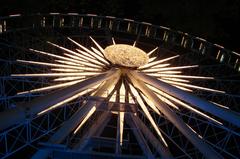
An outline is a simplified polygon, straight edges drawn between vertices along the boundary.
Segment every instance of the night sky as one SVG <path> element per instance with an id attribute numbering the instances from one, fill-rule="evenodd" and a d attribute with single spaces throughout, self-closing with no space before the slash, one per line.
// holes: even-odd
<path id="1" fill-rule="evenodd" d="M 65 13 L 71 12 L 86 13 L 101 15 L 108 15 L 148 22 L 159 25 L 169 27 L 175 30 L 179 30 L 197 36 L 207 39 L 208 41 L 222 45 L 229 49 L 240 52 L 239 39 L 240 31 L 240 0 L 162 0 L 121 0 L 40 0 L 7 0 L 1 1 L 0 8 L 0 15 L 2 16 L 21 13 L 21 14 L 42 13 L 56 12 Z"/>

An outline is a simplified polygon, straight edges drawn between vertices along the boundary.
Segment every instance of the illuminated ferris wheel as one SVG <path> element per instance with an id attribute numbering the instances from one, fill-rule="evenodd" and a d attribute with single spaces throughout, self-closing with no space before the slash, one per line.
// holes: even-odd
<path id="1" fill-rule="evenodd" d="M 237 158 L 240 154 L 240 112 L 239 107 L 240 97 L 239 76 L 240 64 L 239 59 L 240 55 L 215 44 L 210 43 L 203 39 L 164 27 L 126 19 L 92 15 L 81 15 L 73 13 L 65 14 L 52 13 L 47 15 L 40 15 L 26 16 L 14 15 L 0 19 L 1 71 L 1 81 L 0 144 L 1 148 L 0 157 L 5 158 L 18 155 L 26 155 L 30 158 L 36 159 L 45 158 L 185 158 Z"/>

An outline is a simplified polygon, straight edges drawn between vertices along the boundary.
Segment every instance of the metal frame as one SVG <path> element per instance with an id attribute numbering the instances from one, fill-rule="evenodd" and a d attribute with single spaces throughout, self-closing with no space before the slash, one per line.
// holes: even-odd
<path id="1" fill-rule="evenodd" d="M 12 15 L 0 18 L 0 46 L 5 47 L 2 52 L 4 53 L 8 52 L 8 57 L 2 58 L 1 68 L 5 68 L 0 70 L 1 76 L 0 80 L 1 86 L 0 95 L 1 109 L 11 109 L 11 103 L 18 98 L 22 101 L 26 101 L 36 97 L 32 95 L 22 97 L 13 95 L 17 88 L 16 83 L 22 82 L 22 87 L 26 87 L 27 82 L 34 87 L 36 82 L 16 79 L 9 80 L 8 76 L 11 71 L 10 66 L 14 64 L 14 60 L 10 61 L 8 59 L 13 59 L 18 56 L 31 57 L 32 55 L 21 54 L 25 51 L 23 47 L 42 48 L 55 52 L 54 48 L 44 45 L 44 39 L 37 38 L 29 34 L 29 30 L 38 30 L 39 33 L 50 34 L 47 36 L 54 36 L 65 45 L 65 41 L 60 39 L 64 37 L 64 29 L 73 30 L 67 34 L 74 36 L 74 32 L 88 32 L 82 36 L 84 42 L 88 45 L 88 41 L 83 38 L 97 30 L 103 33 L 94 35 L 103 43 L 110 43 L 111 36 L 115 35 L 116 39 L 121 35 L 125 35 L 130 36 L 130 40 L 124 37 L 124 41 L 132 42 L 131 38 L 137 36 L 140 44 L 144 43 L 143 39 L 147 39 L 151 41 L 155 44 L 159 45 L 172 51 L 181 52 L 180 50 L 188 51 L 194 58 L 189 59 L 188 56 L 180 55 L 183 59 L 193 63 L 202 62 L 199 60 L 210 59 L 219 61 L 222 65 L 217 64 L 216 68 L 206 65 L 209 75 L 219 74 L 219 68 L 223 65 L 222 71 L 228 72 L 230 70 L 234 74 L 240 71 L 240 55 L 233 51 L 228 50 L 219 45 L 210 43 L 203 39 L 178 31 L 173 30 L 162 26 L 158 26 L 148 23 L 107 16 L 99 16 L 87 14 L 68 13 L 68 14 L 51 13 L 49 14 L 39 14 L 27 16 L 21 15 Z M 39 147 L 35 143 L 43 136 L 49 137 L 58 126 L 49 126 L 51 122 L 49 116 L 53 115 L 57 115 L 56 112 L 51 112 L 42 116 L 35 118 L 31 118 L 21 124 L 5 130 L 0 135 L 0 144 L 5 146 L 5 150 L 0 157 L 6 158 L 27 146 Z M 237 129 L 232 124 L 229 129 L 218 127 L 210 122 L 206 122 L 193 113 L 183 110 L 187 113 L 176 112 L 180 117 L 184 118 L 185 122 L 190 123 L 195 122 L 194 129 L 198 130 L 206 142 L 217 150 L 226 157 L 235 158 L 240 154 L 240 148 L 238 143 L 235 141 L 240 139 L 239 133 L 236 133 Z M 161 128 L 165 130 L 165 134 L 182 154 L 173 157 L 201 158 L 201 154 L 197 150 L 193 148 L 190 142 L 185 140 L 183 135 L 177 131 L 175 127 L 155 114 L 155 120 Z M 235 84 L 240 81 L 237 77 L 236 80 L 228 80 L 220 79 L 216 81 L 216 84 L 210 84 L 216 88 L 225 88 L 229 92 L 228 96 L 224 98 L 219 94 L 204 94 L 200 91 L 193 92 L 199 96 L 217 101 L 221 100 L 221 103 L 239 111 L 238 104 L 240 99 L 239 96 L 233 96 L 234 92 L 233 89 L 240 88 Z M 68 118 L 67 109 L 73 114 L 77 108 L 66 106 L 57 110 L 66 112 L 61 114 L 64 118 L 63 123 Z M 47 125 L 50 127 L 36 127 L 34 120 L 42 119 L 44 126 Z M 40 85 L 48 85 L 50 81 L 44 81 L 44 78 L 37 81 Z M 27 69 L 30 71 L 34 71 L 38 69 L 27 66 L 21 69 Z M 9 138 L 15 138 L 16 142 L 9 146 Z M 221 129 L 219 132 L 213 132 L 214 136 L 208 136 L 207 133 L 213 131 Z M 202 71 L 206 69 L 200 68 L 195 74 L 202 74 Z M 57 121 L 62 117 L 57 116 L 53 119 Z M 41 132 L 35 137 L 33 137 L 35 132 Z M 231 143 L 233 143 L 234 154 L 231 149 Z M 145 118 L 142 116 L 141 121 L 145 122 Z M 204 87 L 204 83 L 196 81 Z M 205 57 L 198 60 L 197 56 Z M 177 63 L 183 63 L 180 59 Z M 150 150 L 154 153 L 154 147 Z M 24 41 L 20 39 L 29 39 Z M 21 132 L 18 134 L 15 132 Z M 225 137 L 222 137 L 224 133 Z"/>

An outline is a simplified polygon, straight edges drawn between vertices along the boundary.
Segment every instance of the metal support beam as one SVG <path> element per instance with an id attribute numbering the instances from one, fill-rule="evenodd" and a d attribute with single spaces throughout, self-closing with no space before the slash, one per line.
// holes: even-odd
<path id="1" fill-rule="evenodd" d="M 86 115 L 94 106 L 97 107 L 103 103 L 101 102 L 97 104 L 95 102 L 91 101 L 89 101 L 81 108 L 77 110 L 77 111 L 68 121 L 64 122 L 64 123 L 60 129 L 50 138 L 48 142 L 55 144 L 58 144 L 63 141 L 70 132 L 79 125 L 79 123 L 83 120 Z M 101 86 L 94 95 L 96 96 L 100 96 L 101 95 L 110 87 L 116 84 L 119 78 L 119 72 L 113 76 L 110 76 L 113 78 L 111 78 L 104 83 L 105 84 Z M 37 153 L 36 152 L 32 158 L 33 159 L 42 159 L 47 158 L 47 157 L 51 151 L 52 150 L 43 150 L 45 151 L 43 154 L 42 150 L 39 150 Z"/>
<path id="2" fill-rule="evenodd" d="M 87 133 L 83 136 L 78 144 L 74 146 L 74 149 L 76 149 L 80 151 L 83 151 L 86 147 L 88 143 L 90 138 L 94 136 L 99 136 L 105 127 L 107 123 L 108 123 L 110 119 L 110 114 L 111 116 L 110 112 L 103 112 L 98 119 L 94 123 L 90 128 Z"/>
<path id="3" fill-rule="evenodd" d="M 168 147 L 164 147 L 162 143 L 159 142 L 159 139 L 157 139 L 145 124 L 140 120 L 138 116 L 132 115 L 131 114 L 131 119 L 138 125 L 141 130 L 143 134 L 156 150 L 161 156 L 162 158 L 167 159 L 173 158 L 171 154 L 167 148 Z"/>
<path id="4" fill-rule="evenodd" d="M 136 87 L 142 91 L 156 106 L 160 111 L 161 112 L 165 115 L 167 119 L 177 127 L 179 131 L 183 133 L 184 136 L 189 139 L 190 142 L 197 148 L 198 148 L 201 153 L 207 158 L 218 159 L 223 157 L 221 156 L 216 152 L 207 144 L 200 138 L 199 138 L 197 134 L 190 129 L 184 122 L 181 118 L 180 118 L 164 103 L 147 87 L 142 81 L 143 80 L 139 74 L 134 71 L 130 71 L 130 75 L 129 73 L 128 76 L 135 87 Z M 150 81 L 149 84 L 152 84 Z"/>
<path id="5" fill-rule="evenodd" d="M 219 107 L 209 102 L 182 90 L 168 84 L 157 79 L 153 77 L 148 76 L 142 73 L 139 73 L 135 71 L 131 71 L 131 75 L 159 89 L 162 91 L 166 92 L 166 93 L 184 101 L 193 105 L 196 107 L 201 109 L 214 115 L 231 123 L 236 126 L 240 127 L 240 115 L 230 110 Z"/>
<path id="6" fill-rule="evenodd" d="M 139 127 L 138 127 L 137 123 L 135 123 L 132 119 L 131 121 L 131 117 L 128 116 L 132 114 L 126 114 L 125 116 L 127 124 L 129 125 L 133 132 L 145 156 L 149 159 L 153 159 L 155 158 L 152 153 L 150 149 L 147 144 L 147 143 L 142 134 Z"/>
<path id="7" fill-rule="evenodd" d="M 3 112 L 0 113 L 0 121 L 6 121 L 4 122 L 0 122 L 0 130 L 6 129 L 7 128 L 15 124 L 22 122 L 27 118 L 29 118 L 36 115 L 36 113 L 38 113 L 53 105 L 54 105 L 66 99 L 83 91 L 93 86 L 102 82 L 119 74 L 119 72 L 114 69 L 111 70 L 98 76 L 97 76 L 84 81 L 78 83 L 68 87 L 52 93 L 35 99 L 30 102 L 22 104 L 18 104 L 16 108 L 7 110 Z"/>

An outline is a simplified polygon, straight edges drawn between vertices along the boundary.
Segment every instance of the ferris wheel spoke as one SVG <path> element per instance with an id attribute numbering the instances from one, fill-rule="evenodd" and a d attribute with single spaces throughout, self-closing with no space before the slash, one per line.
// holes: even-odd
<path id="1" fill-rule="evenodd" d="M 183 122 L 183 120 L 178 117 L 174 112 L 158 99 L 158 97 L 153 93 L 152 93 L 150 89 L 141 82 L 135 79 L 136 78 L 138 77 L 139 79 L 145 81 L 145 79 L 143 79 L 143 77 L 139 78 L 139 73 L 138 73 L 131 71 L 129 75 L 128 76 L 132 82 L 134 86 L 138 88 L 150 99 L 151 99 L 158 108 L 166 117 L 172 123 L 177 127 L 179 131 L 183 133 L 183 134 L 195 147 L 199 149 L 199 150 L 205 157 L 216 158 L 216 159 L 223 158 L 222 156 L 221 156 L 212 149 L 209 145 L 205 143 Z M 151 83 L 149 82 L 149 84 L 153 84 Z"/>
<path id="2" fill-rule="evenodd" d="M 78 151 L 84 151 L 84 147 L 85 149 L 86 147 L 89 143 L 89 138 L 93 137 L 94 136 L 99 136 L 102 132 L 104 128 L 105 128 L 107 124 L 110 120 L 111 114 L 110 112 L 103 112 L 97 120 L 92 124 L 87 133 L 84 134 L 83 137 L 82 136 L 80 140 L 74 147 L 74 149 Z"/>
<path id="3" fill-rule="evenodd" d="M 91 114 L 95 112 L 96 108 L 103 102 L 101 102 L 97 104 L 93 101 L 88 101 L 85 105 L 77 110 L 71 118 L 63 123 L 62 127 L 60 127 L 57 131 L 47 142 L 57 144 L 64 140 L 69 133 L 75 129 L 75 133 L 80 129 L 79 126 L 81 126 L 85 123 L 85 119 L 87 120 L 91 115 Z M 106 90 L 107 89 L 112 86 L 118 81 L 119 77 L 119 74 L 118 76 L 108 79 L 107 80 L 94 94 L 96 96 L 101 96 Z M 41 154 L 39 154 L 39 150 L 38 152 L 34 154 L 34 159 L 38 159 L 42 158 Z M 49 154 L 51 151 L 46 152 Z M 91 112 L 90 114 L 89 116 L 89 112 Z M 76 129 L 74 128 L 79 127 Z"/>
<path id="4" fill-rule="evenodd" d="M 157 47 L 155 48 L 148 53 L 146 54 L 149 56 L 153 53 L 159 48 Z"/>
<path id="5" fill-rule="evenodd" d="M 168 94 L 173 96 L 195 106 L 196 107 L 212 114 L 213 115 L 223 119 L 239 127 L 240 125 L 240 116 L 235 112 L 216 106 L 213 104 L 198 97 L 179 89 L 157 79 L 140 73 L 134 72 L 132 71 L 131 73 L 135 76 L 139 78 L 143 81 L 161 90 L 164 90 L 164 92 L 168 93 Z"/>
<path id="6" fill-rule="evenodd" d="M 137 124 L 144 135 L 148 140 L 151 143 L 161 156 L 163 158 L 172 158 L 172 156 L 167 147 L 163 146 L 159 141 L 153 134 L 145 124 L 140 120 L 138 116 L 132 115 L 130 115 L 131 119 L 132 120 Z"/>
<path id="7" fill-rule="evenodd" d="M 110 78 L 117 77 L 119 76 L 119 72 L 114 69 L 105 73 L 78 83 L 68 87 L 52 93 L 48 95 L 40 97 L 35 99 L 30 102 L 21 105 L 18 105 L 15 109 L 11 109 L 3 112 L 0 112 L 0 117 L 1 121 L 6 120 L 9 122 L 1 122 L 0 124 L 0 128 L 1 130 L 6 128 L 10 126 L 25 120 L 26 118 L 26 113 L 25 109 L 29 111 L 27 113 L 35 115 L 36 114 L 46 109 L 50 106 L 52 106 L 73 96 L 83 91 L 96 85 L 97 84 L 102 82 Z M 14 116 L 14 118 L 11 117 Z"/>
<path id="8" fill-rule="evenodd" d="M 159 136 L 161 140 L 166 147 L 168 147 L 168 145 L 162 135 L 154 120 L 148 110 L 144 103 L 140 97 L 137 91 L 134 87 L 130 85 L 130 89 L 133 95 L 134 95 L 133 98 L 135 97 L 139 105 L 148 119 L 155 130 Z"/>
<path id="9" fill-rule="evenodd" d="M 56 89 L 61 88 L 75 84 L 84 80 L 76 80 L 74 81 L 68 82 L 59 84 L 51 85 L 52 86 L 42 87 L 37 89 L 33 89 L 28 91 L 18 92 L 17 95 L 29 94 L 33 93 L 37 93 L 41 92 L 48 91 Z"/>
<path id="10" fill-rule="evenodd" d="M 147 156 L 147 158 L 152 159 L 154 159 L 155 158 L 152 153 L 148 145 L 147 144 L 146 140 L 145 140 L 143 135 L 140 130 L 139 126 L 132 120 L 131 119 L 131 118 L 127 116 L 126 119 L 127 124 L 129 125 L 133 132 L 136 137 L 137 140 L 145 156 Z"/>
<path id="11" fill-rule="evenodd" d="M 181 55 L 177 55 L 167 58 L 165 58 L 165 59 L 152 62 L 147 64 L 143 66 L 141 66 L 139 67 L 140 71 L 142 69 L 147 69 L 160 64 L 167 61 L 171 60 L 180 56 Z"/>

